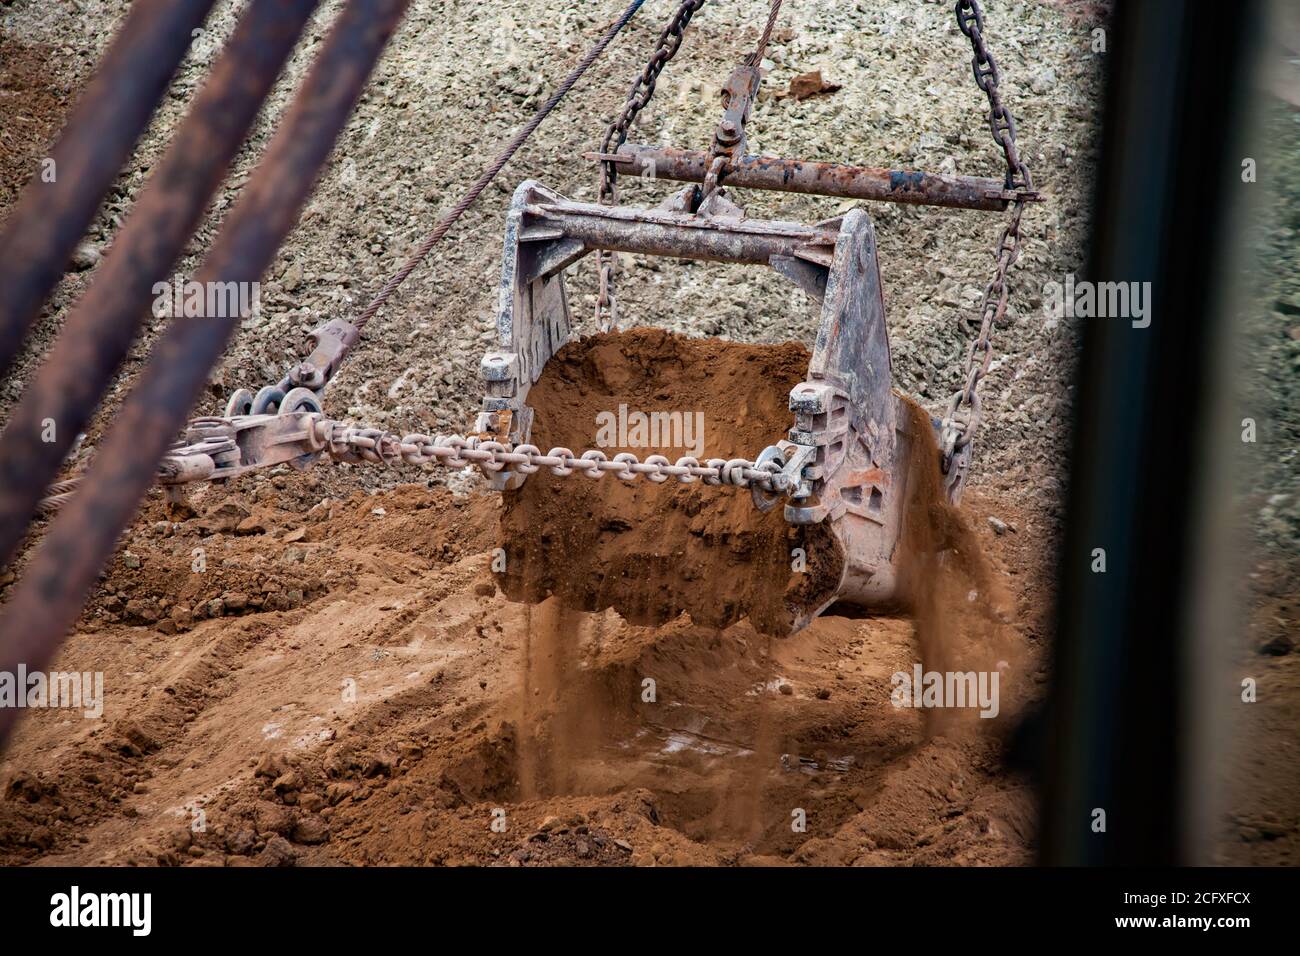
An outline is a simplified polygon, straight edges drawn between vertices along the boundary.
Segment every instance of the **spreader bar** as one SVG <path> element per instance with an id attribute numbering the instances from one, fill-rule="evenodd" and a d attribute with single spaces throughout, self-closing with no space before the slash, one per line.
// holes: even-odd
<path id="1" fill-rule="evenodd" d="M 838 197 L 992 211 L 1002 210 L 1019 192 L 1007 189 L 1002 181 L 989 178 L 957 176 L 761 156 L 747 156 L 734 159 L 723 179 L 726 186 L 763 189 Z M 618 163 L 620 175 L 698 183 L 704 182 L 710 165 L 710 154 L 703 151 L 625 143 L 613 156 L 588 152 L 586 158 L 598 161 L 611 160 Z M 1026 199 L 1037 200 L 1037 193 L 1027 194 Z"/>

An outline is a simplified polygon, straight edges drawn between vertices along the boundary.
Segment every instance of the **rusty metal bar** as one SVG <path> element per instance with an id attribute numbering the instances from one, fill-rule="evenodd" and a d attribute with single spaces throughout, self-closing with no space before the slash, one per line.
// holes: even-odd
<path id="1" fill-rule="evenodd" d="M 154 478 L 157 465 L 201 391 L 207 374 L 238 325 L 238 316 L 176 319 L 162 337 L 93 462 L 81 488 L 49 530 L 0 620 L 0 670 L 14 671 L 20 662 L 33 672 L 47 666 L 77 616 L 88 591 Z M 351 0 L 337 21 L 262 161 L 224 225 L 196 280 L 202 283 L 251 282 L 259 278 L 295 222 L 321 168 L 354 107 L 372 68 L 408 6 L 409 0 Z M 19 711 L 13 708 L 0 708 L 0 747 L 5 742 Z"/>
<path id="2" fill-rule="evenodd" d="M 83 429 L 138 332 L 158 281 L 166 279 L 245 137 L 261 105 L 319 0 L 255 0 L 241 19 L 234 34 L 196 98 L 167 153 L 145 187 L 130 216 L 83 298 L 70 314 L 56 344 L 7 423 L 0 444 L 0 568 L 10 560 L 47 484 L 54 476 L 75 436 Z M 46 425 L 54 422 L 53 437 Z"/>
<path id="3" fill-rule="evenodd" d="M 847 198 L 992 211 L 1003 210 L 1012 194 L 999 179 L 946 175 L 760 156 L 734 158 L 723 179 L 723 185 Z M 708 152 L 637 144 L 623 144 L 614 155 L 621 175 L 704 183 L 712 157 Z M 588 152 L 586 159 L 605 160 L 606 156 Z"/>
<path id="4" fill-rule="evenodd" d="M 0 375 L 9 368 L 42 304 L 63 274 L 69 259 L 150 118 L 191 43 L 193 31 L 202 25 L 215 0 L 136 0 L 50 155 L 53 165 L 44 164 L 20 196 L 0 237 Z"/>
<path id="5" fill-rule="evenodd" d="M 777 221 L 722 219 L 583 203 L 566 202 L 526 206 L 530 221 L 519 238 L 528 243 L 535 234 L 548 239 L 552 229 L 559 229 L 565 238 L 575 240 L 590 248 L 668 257 L 767 265 L 773 257 L 807 258 L 827 264 L 837 238 L 836 230 Z M 533 221 L 538 225 L 536 234 L 532 228 Z"/>

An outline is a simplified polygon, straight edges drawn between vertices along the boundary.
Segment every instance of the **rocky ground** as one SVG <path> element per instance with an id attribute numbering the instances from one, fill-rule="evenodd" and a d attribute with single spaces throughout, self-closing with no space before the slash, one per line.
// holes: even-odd
<path id="1" fill-rule="evenodd" d="M 771 644 L 742 622 L 717 632 L 681 619 L 658 628 L 505 601 L 488 570 L 499 505 L 469 482 L 403 471 L 341 466 L 263 476 L 196 496 L 194 516 L 168 515 L 154 498 L 128 534 L 58 666 L 101 670 L 129 695 L 111 697 L 103 722 L 32 714 L 0 769 L 0 857 L 4 862 L 321 863 L 1023 863 L 1032 859 L 1033 805 L 1027 788 L 1000 765 L 1001 733 L 960 725 L 939 735 L 874 692 L 914 653 L 908 620 L 823 618 L 795 637 Z M 616 3 L 415 1 L 298 225 L 265 278 L 261 312 L 246 323 L 213 383 L 209 412 L 234 388 L 275 381 L 321 320 L 354 314 L 608 23 Z M 1020 677 L 1002 726 L 1041 691 L 1050 576 L 1065 474 L 1077 326 L 1044 315 L 1043 286 L 1082 266 L 1104 60 L 1090 51 L 1102 4 L 989 0 L 986 29 L 1043 203 L 1025 216 L 1025 246 L 985 391 L 986 418 L 965 510 L 1010 595 Z M 763 64 L 768 74 L 750 125 L 753 152 L 992 176 L 1001 171 L 949 3 L 803 1 L 788 5 Z M 491 339 L 504 210 L 515 183 L 533 177 L 575 199 L 595 198 L 595 170 L 585 161 L 675 3 L 654 0 L 372 324 L 363 344 L 326 396 L 326 411 L 402 432 L 465 430 L 478 404 L 477 359 Z M 1001 222 L 990 214 L 873 205 L 898 386 L 936 412 L 955 384 Z M 0 211 L 31 174 L 128 5 L 120 0 L 15 1 L 0 7 Z M 773 273 L 627 256 L 619 261 L 624 321 L 749 342 L 811 341 L 817 318 L 810 302 Z M 706 6 L 662 79 L 633 139 L 702 147 L 710 140 L 720 83 L 755 41 L 767 4 L 729 0 Z M 34 334 L 17 372 L 0 384 L 3 415 L 89 281 L 241 5 L 222 1 Z M 250 172 L 340 3 L 327 0 L 178 271 L 190 274 Z M 752 215 L 817 221 L 848 208 L 833 200 L 754 193 L 743 197 Z M 610 700 L 643 673 L 667 675 L 660 708 Z M 595 282 L 585 261 L 567 279 L 580 331 L 589 331 Z M 159 329 L 151 325 L 82 448 L 90 448 Z M 804 99 L 785 95 L 795 76 L 817 69 L 836 90 Z M 547 663 L 561 653 L 583 676 L 563 695 Z M 624 202 L 655 203 L 671 185 L 627 182 Z M 567 733 L 538 743 L 528 725 L 542 711 Z M 806 813 L 806 833 L 789 826 L 794 810 Z M 610 719 L 584 722 L 580 705 Z"/>

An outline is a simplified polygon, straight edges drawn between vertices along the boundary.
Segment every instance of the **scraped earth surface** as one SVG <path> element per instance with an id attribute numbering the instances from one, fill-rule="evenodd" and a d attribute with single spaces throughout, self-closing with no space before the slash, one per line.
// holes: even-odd
<path id="1" fill-rule="evenodd" d="M 938 504 L 909 509 L 922 552 L 948 547 L 931 515 L 967 530 L 950 566 L 923 565 L 930 601 L 918 617 L 822 618 L 792 636 L 763 615 L 796 590 L 782 512 L 759 513 L 742 489 L 575 476 L 530 481 L 503 498 L 464 476 L 462 493 L 423 484 L 336 499 L 323 493 L 320 474 L 283 471 L 199 490 L 185 503 L 149 502 L 56 666 L 59 671 L 104 671 L 105 713 L 94 721 L 68 710 L 34 711 L 7 757 L 0 817 L 0 860 L 49 862 L 252 864 L 368 863 L 595 864 L 1026 862 L 1032 835 L 1030 791 L 1001 762 L 1003 739 L 1024 702 L 1036 696 L 1033 631 L 1012 625 L 1017 611 L 1001 599 L 1019 575 L 1031 589 L 1041 568 L 1001 545 L 999 570 L 960 580 L 953 569 L 983 549 L 968 520 Z M 674 401 L 673 387 L 709 387 L 704 413 L 715 438 L 776 440 L 789 418 L 780 399 L 802 375 L 808 353 L 795 343 L 765 348 L 645 330 L 574 341 L 537 382 L 535 433 L 583 438 L 609 399 Z M 896 705 L 894 673 L 919 666 L 1000 674 L 996 711 L 984 720 L 975 701 L 940 720 Z M 555 583 L 555 593 L 512 602 L 498 588 L 517 578 Z M 915 486 L 940 493 L 934 442 L 912 465 L 933 473 Z M 518 547 L 541 547 L 545 553 L 522 559 Z M 1025 595 L 1031 618 L 1045 602 Z"/>
<path id="2" fill-rule="evenodd" d="M 124 541 L 55 666 L 105 672 L 104 720 L 30 711 L 0 766 L 0 862 L 403 863 L 1028 862 L 1031 825 L 1029 790 L 998 758 L 1019 699 L 1041 687 L 1047 565 L 1059 511 L 1077 325 L 1039 319 L 1040 287 L 1082 261 L 1102 64 L 1087 48 L 1099 5 L 990 2 L 1000 63 L 1047 206 L 1031 216 L 1011 305 L 1016 327 L 990 371 L 982 460 L 964 510 L 1013 598 L 1011 636 L 1029 655 L 1012 663 L 1000 718 L 935 730 L 889 702 L 889 674 L 917 660 L 913 623 L 903 618 L 823 619 L 791 639 L 767 638 L 734 613 L 630 623 L 615 610 L 580 612 L 507 602 L 490 571 L 500 507 L 462 476 L 350 466 L 269 474 L 195 496 L 195 516 L 170 515 L 152 498 Z M 232 389 L 278 379 L 315 325 L 356 311 L 475 176 L 484 156 L 519 128 L 608 23 L 612 7 L 555 0 L 501 0 L 489 12 L 452 0 L 415 0 L 293 234 L 264 279 L 260 312 L 245 323 L 199 412 L 219 410 Z M 881 4 L 788 4 L 762 65 L 767 77 L 748 132 L 754 152 L 976 175 L 999 175 L 963 38 L 947 6 L 899 0 Z M 329 391 L 328 412 L 401 432 L 464 430 L 478 405 L 477 358 L 492 343 L 502 217 L 515 184 L 533 177 L 577 200 L 594 198 L 594 169 L 582 158 L 620 107 L 676 0 L 647 7 L 396 297 Z M 958 318 L 977 308 L 1000 221 L 975 213 L 876 205 L 898 388 L 936 412 L 959 381 L 968 332 Z M 33 174 L 129 6 L 126 0 L 94 0 L 71 7 L 16 0 L 0 7 L 0 213 Z M 768 270 L 619 256 L 619 296 L 628 323 L 767 345 L 813 341 L 818 310 Z M 6 414 L 103 261 L 243 5 L 221 0 L 0 391 Z M 640 141 L 702 146 L 711 139 L 722 81 L 756 41 L 768 5 L 745 0 L 700 15 L 633 134 Z M 190 276 L 253 170 L 341 4 L 326 0 L 176 270 Z M 164 322 L 151 317 L 69 469 L 84 467 Z M 814 222 L 848 211 L 853 202 L 756 192 L 743 198 L 753 216 Z M 567 274 L 579 331 L 589 332 L 596 287 L 587 261 Z M 671 185 L 625 181 L 625 202 L 654 205 Z M 801 76 L 821 70 L 824 92 L 792 97 Z M 749 507 L 746 494 L 722 488 L 718 512 Z M 0 600 L 23 567 L 0 570 Z M 773 380 L 769 401 L 783 406 L 786 388 Z M 990 515 L 1014 529 L 995 536 Z"/>
<path id="3" fill-rule="evenodd" d="M 311 504 L 321 490 L 313 475 L 281 474 L 243 488 L 210 490 L 195 501 L 196 517 L 168 522 L 162 500 L 152 500 L 56 667 L 104 671 L 107 703 L 102 721 L 54 710 L 29 712 L 0 771 L 0 861 L 21 862 L 226 865 L 397 864 L 1028 863 L 1033 813 L 1029 789 L 1001 765 L 1002 739 L 1020 703 L 1042 679 L 1027 660 L 1006 675 L 999 718 L 958 720 L 938 735 L 928 733 L 917 711 L 892 706 L 890 675 L 916 661 L 912 622 L 904 618 L 822 619 L 790 638 L 765 638 L 744 621 L 722 628 L 696 624 L 686 614 L 658 627 L 634 626 L 612 611 L 593 613 L 506 601 L 490 569 L 500 498 L 414 485 Z M 1021 599 L 1014 639 L 1028 646 L 1039 604 L 1031 528 L 996 536 L 986 525 L 981 536 L 998 575 Z M 195 548 L 205 549 L 208 571 L 194 572 Z M 975 495 L 966 507 L 972 517 L 988 506 Z"/>

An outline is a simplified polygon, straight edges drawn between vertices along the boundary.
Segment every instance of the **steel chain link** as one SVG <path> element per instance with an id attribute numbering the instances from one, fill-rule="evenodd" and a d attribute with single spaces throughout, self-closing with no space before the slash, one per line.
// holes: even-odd
<path id="1" fill-rule="evenodd" d="M 970 39 L 973 51 L 972 68 L 976 83 L 986 95 L 989 105 L 988 119 L 993 140 L 1003 150 L 1007 168 L 1006 188 L 1017 193 L 1010 206 L 1010 215 L 994 251 L 995 271 L 983 294 L 977 333 L 967 351 L 963 385 L 950 399 L 942 425 L 941 440 L 941 467 L 945 475 L 949 472 L 954 455 L 970 443 L 981 422 L 982 408 L 978 389 L 992 362 L 992 331 L 1005 317 L 1009 296 L 1008 274 L 1020 256 L 1022 215 L 1028 196 L 1033 190 L 1032 177 L 1018 150 L 1014 117 L 1002 102 L 999 89 L 1000 77 L 997 65 L 983 38 L 983 15 L 977 0 L 957 0 L 955 10 L 959 30 Z"/>
<path id="2" fill-rule="evenodd" d="M 459 469 L 473 464 L 487 471 L 499 471 L 507 467 L 527 476 L 547 467 L 556 477 L 581 474 L 597 480 L 609 472 L 626 481 L 643 475 L 656 484 L 672 477 L 685 484 L 701 480 L 707 485 L 731 485 L 742 488 L 756 486 L 767 491 L 781 492 L 788 488 L 779 463 L 771 462 L 762 467 L 747 458 L 701 460 L 688 455 L 673 461 L 662 455 L 652 455 L 641 461 L 632 453 L 621 453 L 609 458 L 603 451 L 591 449 L 580 454 L 559 446 L 544 454 L 537 446 L 526 444 L 514 445 L 472 436 L 411 434 L 403 437 L 377 429 L 321 418 L 313 426 L 317 441 L 331 457 L 341 461 L 364 461 L 388 465 L 402 463 L 411 465 L 436 464 Z"/>
<path id="3" fill-rule="evenodd" d="M 626 142 L 631 125 L 653 95 L 659 76 L 667 62 L 672 59 L 680 47 L 684 33 L 692 17 L 707 0 L 683 0 L 659 36 L 655 49 L 646 66 L 634 82 L 619 116 L 608 128 L 600 148 L 602 155 L 613 155 Z M 599 285 L 595 313 L 596 326 L 603 332 L 617 324 L 617 301 L 614 288 L 613 255 L 609 250 L 596 250 Z M 602 205 L 617 205 L 617 164 L 611 160 L 601 162 L 599 201 Z"/>
<path id="4" fill-rule="evenodd" d="M 970 39 L 973 51 L 972 68 L 976 84 L 986 95 L 989 105 L 988 118 L 993 141 L 1003 149 L 1007 168 L 1006 185 L 1009 190 L 1032 190 L 1032 180 L 1028 169 L 1019 156 L 1014 118 L 1002 102 L 999 89 L 1000 75 L 996 61 L 986 45 L 983 36 L 983 15 L 977 0 L 957 0 L 955 9 L 959 30 Z"/>

